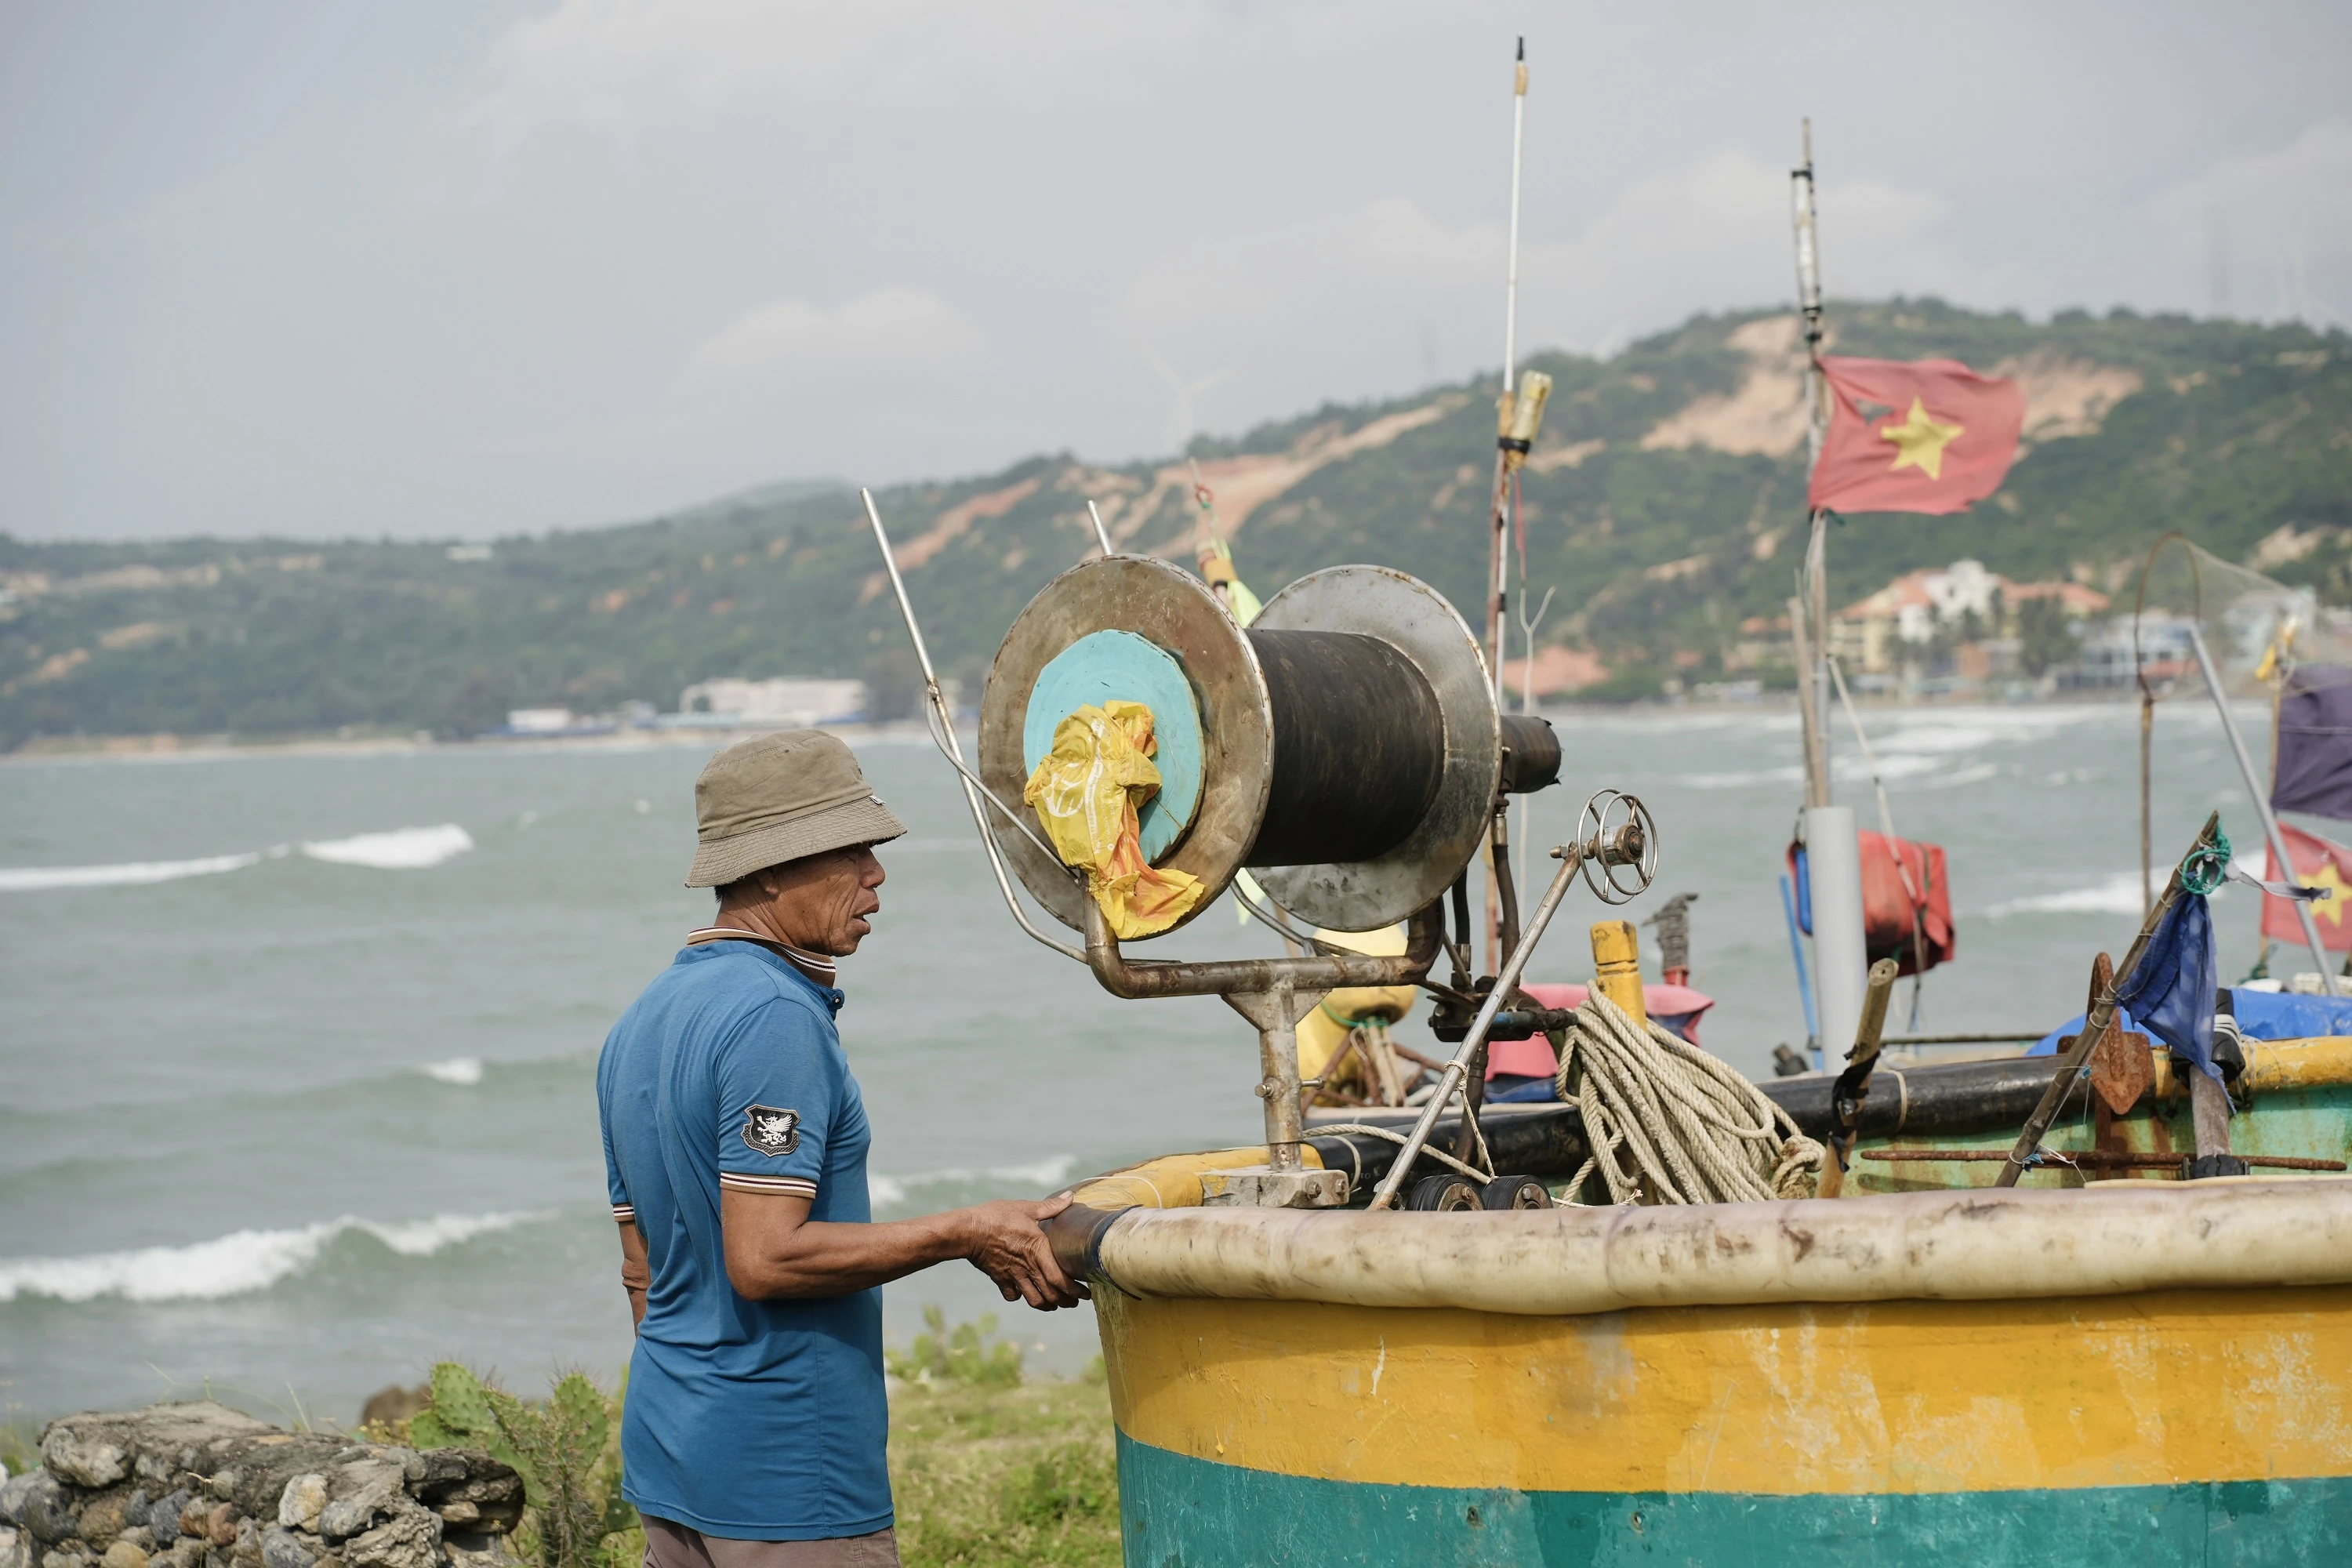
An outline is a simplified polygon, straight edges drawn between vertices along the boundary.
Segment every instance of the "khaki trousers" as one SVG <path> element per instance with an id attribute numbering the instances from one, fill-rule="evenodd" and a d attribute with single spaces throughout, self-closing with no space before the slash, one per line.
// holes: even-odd
<path id="1" fill-rule="evenodd" d="M 646 1544 L 642 1568 L 900 1568 L 893 1529 L 856 1537 L 776 1542 L 738 1540 L 708 1535 L 688 1527 L 648 1515 L 642 1517 Z"/>

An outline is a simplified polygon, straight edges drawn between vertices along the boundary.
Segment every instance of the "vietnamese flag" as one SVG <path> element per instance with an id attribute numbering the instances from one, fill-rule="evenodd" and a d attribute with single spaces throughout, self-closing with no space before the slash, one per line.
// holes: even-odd
<path id="1" fill-rule="evenodd" d="M 1960 511 L 1998 489 L 2017 452 L 2025 409 L 2024 396 L 2012 380 L 1980 376 L 1955 360 L 1900 362 L 1826 356 L 1819 362 L 1834 401 L 1830 426 L 1810 483 L 1810 505 L 1816 510 L 1946 513 Z"/>
<path id="2" fill-rule="evenodd" d="M 2325 951 L 2352 952 L 2352 851 L 2282 822 L 2280 830 L 2294 863 L 2294 883 L 2327 889 L 2333 896 L 2310 902 L 2309 907 Z M 2264 893 L 2260 931 L 2265 936 L 2301 946 L 2305 941 L 2304 929 L 2290 900 Z M 2266 852 L 2265 881 L 2281 882 L 2275 854 Z"/>

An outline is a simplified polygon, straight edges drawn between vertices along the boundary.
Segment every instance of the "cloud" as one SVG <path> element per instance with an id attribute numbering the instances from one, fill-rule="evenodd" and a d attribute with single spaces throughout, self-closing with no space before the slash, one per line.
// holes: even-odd
<path id="1" fill-rule="evenodd" d="M 1130 107 L 1172 67 L 1230 72 L 1237 62 L 1329 48 L 1335 37 L 1354 47 L 1414 21 L 1415 6 L 1397 4 L 1341 6 L 1326 0 L 1256 11 L 1192 0 L 1134 7 L 1089 0 L 1029 0 L 1014 12 L 953 0 L 902 0 L 886 8 L 846 6 L 817 0 L 563 0 L 548 12 L 513 22 L 497 37 L 457 115 L 506 153 L 542 129 L 563 126 L 604 134 L 626 148 L 650 128 L 707 119 L 743 104 L 852 108 L 863 115 L 979 109 L 1060 116 L 1078 105 Z"/>
<path id="2" fill-rule="evenodd" d="M 1258 393 L 1272 377 L 1288 396 L 1357 395 L 1367 384 L 1395 384 L 1412 339 L 1425 332 L 1454 345 L 1444 372 L 1491 367 L 1500 360 L 1506 234 L 1499 222 L 1447 225 L 1405 195 L 1392 195 L 1255 230 L 1197 237 L 1147 260 L 1129 281 L 1118 305 L 1118 322 L 1134 341 L 1181 346 L 1184 363 L 1237 363 Z M 1771 304 L 1794 296 L 1787 169 L 1733 148 L 1628 184 L 1577 233 L 1522 238 L 1518 352 L 1554 346 L 1592 351 L 1686 318 L 1696 300 L 1730 306 Z M 1952 211 L 1939 195 L 1865 178 L 1843 182 L 1832 194 L 1824 245 L 1833 292 L 1961 291 L 1969 280 L 1941 241 Z M 1575 210 L 1571 191 L 1544 192 L 1547 210 Z"/>
<path id="3" fill-rule="evenodd" d="M 2311 124 L 2291 141 L 2268 151 L 2218 160 L 2199 174 L 2164 187 L 2146 204 L 2158 247 L 2170 254 L 2181 276 L 2203 279 L 2208 305 L 2242 314 L 2341 324 L 2352 316 L 2352 121 L 2332 116 Z"/>
<path id="4" fill-rule="evenodd" d="M 934 361 L 977 352 L 983 341 L 976 329 L 938 295 L 920 289 L 896 286 L 877 289 L 829 310 L 796 297 L 770 301 L 748 310 L 704 340 L 689 355 L 689 371 L 700 376 L 734 376 L 814 363 L 828 365 L 883 365 Z"/>

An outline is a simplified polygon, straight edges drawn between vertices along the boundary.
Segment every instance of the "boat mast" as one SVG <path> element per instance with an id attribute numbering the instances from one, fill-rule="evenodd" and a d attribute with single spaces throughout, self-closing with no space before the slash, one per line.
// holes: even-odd
<path id="1" fill-rule="evenodd" d="M 1808 422 L 1809 475 L 1821 458 L 1827 427 L 1825 388 L 1819 364 L 1819 347 L 1823 336 L 1823 310 L 1817 249 L 1814 172 L 1809 117 L 1802 121 L 1802 163 L 1792 172 L 1792 206 L 1801 327 L 1806 351 L 1804 390 Z M 1822 510 L 1809 508 L 1809 540 L 1805 561 L 1805 597 L 1811 634 L 1809 668 L 1800 671 L 1800 691 L 1811 710 L 1805 765 L 1808 806 L 1831 805 L 1827 737 L 1831 720 L 1825 558 L 1826 518 Z"/>
<path id="2" fill-rule="evenodd" d="M 1799 686 L 1804 714 L 1806 805 L 1802 826 L 1807 852 L 1806 892 L 1815 948 L 1814 977 L 1822 1065 L 1855 1040 L 1864 1012 L 1867 959 L 1859 845 L 1853 811 L 1832 804 L 1829 737 L 1831 686 L 1825 552 L 1827 513 L 1810 507 L 1802 613 L 1792 604 L 1792 631 L 1800 665 Z M 1819 363 L 1823 315 L 1818 255 L 1810 119 L 1802 122 L 1802 163 L 1791 174 L 1801 320 L 1807 356 L 1805 373 L 1810 473 L 1821 457 L 1827 431 L 1826 385 Z"/>

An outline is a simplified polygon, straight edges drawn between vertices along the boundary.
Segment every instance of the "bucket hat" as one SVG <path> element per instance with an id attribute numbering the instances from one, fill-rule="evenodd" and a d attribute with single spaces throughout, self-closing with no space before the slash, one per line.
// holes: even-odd
<path id="1" fill-rule="evenodd" d="M 698 845 L 685 884 L 689 888 L 719 887 L 774 865 L 852 846 L 886 841 L 905 835 L 907 828 L 875 795 L 849 746 L 821 730 L 798 730 L 759 736 L 722 750 L 706 765 L 696 784 Z"/>

